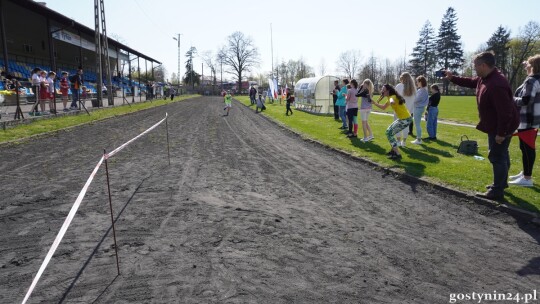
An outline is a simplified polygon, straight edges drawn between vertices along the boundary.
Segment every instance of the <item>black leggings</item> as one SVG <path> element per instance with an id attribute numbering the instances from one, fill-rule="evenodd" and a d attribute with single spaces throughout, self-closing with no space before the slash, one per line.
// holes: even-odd
<path id="1" fill-rule="evenodd" d="M 346 116 L 347 114 L 348 121 L 349 125 L 348 123 L 349 132 L 352 133 L 353 133 L 353 125 L 358 122 L 357 121 L 357 118 L 355 123 L 355 117 L 359 116 L 358 115 L 358 108 L 354 108 L 350 109 L 347 109 Z"/>
<path id="2" fill-rule="evenodd" d="M 291 103 L 287 102 L 286 105 L 286 115 L 290 114 L 289 113 L 289 110 L 292 115 L 293 113 L 293 112 L 291 108 Z"/>
<path id="3" fill-rule="evenodd" d="M 535 161 L 536 151 L 528 145 L 520 138 L 520 148 L 522 152 L 522 154 L 523 172 L 524 176 L 532 176 L 533 166 Z"/>

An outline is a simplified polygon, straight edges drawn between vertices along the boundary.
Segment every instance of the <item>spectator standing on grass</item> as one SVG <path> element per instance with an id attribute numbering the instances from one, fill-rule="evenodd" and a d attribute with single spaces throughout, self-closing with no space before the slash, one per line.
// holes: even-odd
<path id="1" fill-rule="evenodd" d="M 411 124 L 413 120 L 407 108 L 405 99 L 389 84 L 384 84 L 381 90 L 381 95 L 378 101 L 373 104 L 382 110 L 384 110 L 390 106 L 394 111 L 398 118 L 388 127 L 385 133 L 392 149 L 387 153 L 389 159 L 400 160 L 402 157 L 398 148 L 397 140 L 395 136 L 396 134 L 405 129 Z M 388 99 L 385 104 L 381 105 L 378 103 L 384 98 Z"/>
<path id="2" fill-rule="evenodd" d="M 62 77 L 60 81 L 60 91 L 62 96 L 63 110 L 64 112 L 68 112 L 69 110 L 67 107 L 68 97 L 69 85 L 68 76 L 68 72 L 64 71 L 63 71 L 61 75 Z"/>
<path id="3" fill-rule="evenodd" d="M 430 87 L 432 94 L 429 98 L 427 109 L 426 127 L 429 137 L 426 139 L 432 140 L 436 140 L 437 128 L 438 110 L 438 106 L 440 102 L 441 97 L 438 85 L 435 84 Z"/>
<path id="4" fill-rule="evenodd" d="M 349 127 L 349 132 L 347 133 L 347 137 L 352 138 L 356 138 L 358 130 L 358 98 L 356 95 L 358 92 L 358 84 L 356 80 L 352 79 L 350 83 L 351 87 L 347 91 L 346 99 L 347 115 Z"/>
<path id="5" fill-rule="evenodd" d="M 335 103 L 337 103 L 338 96 L 340 89 L 338 80 L 335 80 L 334 83 L 334 88 L 332 91 L 333 104 L 334 114 L 334 118 L 335 120 L 339 120 L 339 106 Z"/>
<path id="6" fill-rule="evenodd" d="M 422 137 L 421 120 L 426 107 L 429 101 L 429 95 L 427 87 L 427 82 L 424 76 L 419 76 L 416 78 L 417 82 L 417 90 L 415 99 L 414 103 L 413 118 L 416 129 L 416 139 L 413 141 L 410 142 L 418 145 L 422 143 Z"/>
<path id="7" fill-rule="evenodd" d="M 83 72 L 82 68 L 78 68 L 76 73 L 70 77 L 72 96 L 72 102 L 70 108 L 72 110 L 76 110 L 78 109 L 77 104 L 79 100 L 80 96 L 80 90 L 83 84 L 84 84 L 83 77 Z"/>
<path id="8" fill-rule="evenodd" d="M 521 86 L 517 89 L 514 95 L 514 101 L 520 109 L 519 115 L 520 121 L 517 132 L 520 143 L 520 149 L 522 153 L 522 157 L 523 171 L 516 175 L 510 177 L 509 184 L 518 186 L 533 187 L 532 172 L 536 156 L 535 145 L 538 130 L 540 127 L 540 54 L 536 54 L 523 62 L 524 67 L 528 75 Z"/>
<path id="9" fill-rule="evenodd" d="M 292 116 L 293 112 L 291 108 L 291 105 L 294 101 L 294 97 L 291 95 L 290 90 L 288 87 L 286 90 L 286 116 L 290 115 L 288 113 L 290 112 Z"/>
<path id="10" fill-rule="evenodd" d="M 347 79 L 343 79 L 342 81 L 342 85 L 338 93 L 336 104 L 338 106 L 339 116 L 340 117 L 342 121 L 342 126 L 339 128 L 344 130 L 348 128 L 347 124 L 346 109 L 346 105 L 347 85 L 349 84 L 349 80 Z"/>
<path id="11" fill-rule="evenodd" d="M 492 165 L 493 171 L 493 184 L 487 186 L 488 190 L 484 193 L 478 193 L 477 196 L 495 200 L 504 198 L 504 190 L 507 186 L 508 172 L 510 167 L 509 146 L 513 132 L 518 128 L 519 122 L 519 115 L 508 80 L 505 77 L 495 66 L 495 57 L 493 53 L 487 52 L 483 52 L 476 55 L 473 62 L 477 77 L 461 77 L 455 76 L 449 71 L 444 71 L 447 79 L 456 84 L 464 87 L 475 88 L 476 92 L 477 105 L 479 114 L 479 122 L 476 128 L 488 135 L 488 143 L 489 149 L 488 158 Z"/>
<path id="12" fill-rule="evenodd" d="M 404 98 L 406 102 L 406 106 L 410 114 L 413 115 L 414 109 L 414 103 L 416 96 L 416 91 L 417 89 L 413 77 L 407 72 L 405 72 L 400 75 L 400 83 L 395 86 L 395 90 L 399 93 L 398 94 Z M 405 129 L 396 135 L 398 143 L 398 146 L 406 146 L 406 142 L 408 135 L 413 135 L 413 124 L 410 124 L 408 129 Z M 398 119 L 395 113 L 394 115 L 394 119 Z"/>
<path id="13" fill-rule="evenodd" d="M 224 95 L 224 100 L 225 106 L 223 110 L 225 111 L 225 110 L 227 111 L 225 115 L 226 116 L 230 115 L 229 114 L 230 109 L 232 106 L 232 96 L 230 92 L 230 90 L 229 89 L 226 93 L 225 97 Z"/>
<path id="14" fill-rule="evenodd" d="M 370 113 L 372 109 L 372 101 L 374 86 L 370 79 L 365 79 L 357 95 L 359 97 L 361 97 L 360 112 L 363 130 L 363 134 L 364 136 L 362 140 L 363 142 L 367 142 L 373 139 L 373 134 L 370 126 L 368 120 Z"/>
<path id="15" fill-rule="evenodd" d="M 41 84 L 40 75 L 41 69 L 36 67 L 32 71 L 31 80 L 32 84 L 32 88 L 35 98 L 35 104 L 32 108 L 30 115 L 37 116 L 41 115 L 41 112 L 38 111 L 38 106 L 40 98 L 40 94 Z"/>
<path id="16" fill-rule="evenodd" d="M 251 105 L 257 104 L 256 103 L 256 99 L 257 91 L 254 87 L 254 85 L 251 85 L 250 89 L 249 94 Z"/>
<path id="17" fill-rule="evenodd" d="M 52 71 L 48 73 L 46 81 L 47 81 L 48 87 L 47 85 L 48 91 L 49 108 L 51 113 L 56 114 L 56 107 L 54 98 L 55 96 L 55 89 L 56 89 L 54 84 L 56 76 L 56 72 Z"/>
<path id="18" fill-rule="evenodd" d="M 172 101 L 174 98 L 176 92 L 173 86 L 172 88 L 171 86 L 170 91 L 170 100 Z"/>

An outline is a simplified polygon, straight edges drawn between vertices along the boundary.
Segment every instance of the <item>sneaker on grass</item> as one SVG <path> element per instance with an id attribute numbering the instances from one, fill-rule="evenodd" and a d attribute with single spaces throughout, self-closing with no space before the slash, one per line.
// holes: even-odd
<path id="1" fill-rule="evenodd" d="M 523 171 L 522 171 L 516 175 L 510 176 L 509 177 L 510 180 L 513 180 L 523 177 Z"/>
<path id="2" fill-rule="evenodd" d="M 533 182 L 532 179 L 527 179 L 523 176 L 508 182 L 508 184 L 516 186 L 528 187 L 532 187 L 533 186 Z"/>

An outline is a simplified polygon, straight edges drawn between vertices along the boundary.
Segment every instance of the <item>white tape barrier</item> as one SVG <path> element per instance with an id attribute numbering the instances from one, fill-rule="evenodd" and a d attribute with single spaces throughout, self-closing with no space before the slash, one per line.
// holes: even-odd
<path id="1" fill-rule="evenodd" d="M 146 134 L 158 126 L 167 119 L 168 115 L 167 112 L 165 118 L 160 121 L 139 135 L 135 137 L 101 158 L 88 179 L 78 196 L 53 243 L 46 256 L 41 266 L 23 300 L 22 304 L 26 303 L 40 278 L 55 252 L 74 217 L 87 191 L 97 172 L 104 160 L 109 158 L 123 149 L 128 145 L 142 136 Z"/>
<path id="2" fill-rule="evenodd" d="M 148 129 L 142 133 L 125 143 L 114 150 L 105 155 L 105 156 L 107 159 L 113 156 L 123 149 L 131 143 L 136 140 L 142 136 L 146 134 L 158 126 L 164 121 L 167 119 L 168 115 L 166 112 L 166 117 Z"/>
<path id="3" fill-rule="evenodd" d="M 27 301 L 32 292 L 53 255 L 56 250 L 75 215 L 93 179 L 104 160 L 104 157 L 102 157 L 94 169 L 92 173 L 86 182 L 83 188 L 79 194 L 66 219 L 47 254 L 42 264 L 29 289 L 22 303 L 23 304 Z"/>

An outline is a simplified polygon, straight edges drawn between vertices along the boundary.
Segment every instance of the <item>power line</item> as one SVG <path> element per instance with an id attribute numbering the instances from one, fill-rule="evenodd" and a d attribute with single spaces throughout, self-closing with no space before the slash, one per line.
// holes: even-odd
<path id="1" fill-rule="evenodd" d="M 172 34 L 165 34 L 160 26 L 155 23 L 152 18 L 150 18 L 146 12 L 139 3 L 138 0 L 134 0 L 137 6 L 140 10 L 146 17 L 155 27 L 158 33 L 164 37 L 167 37 L 168 40 Z"/>

